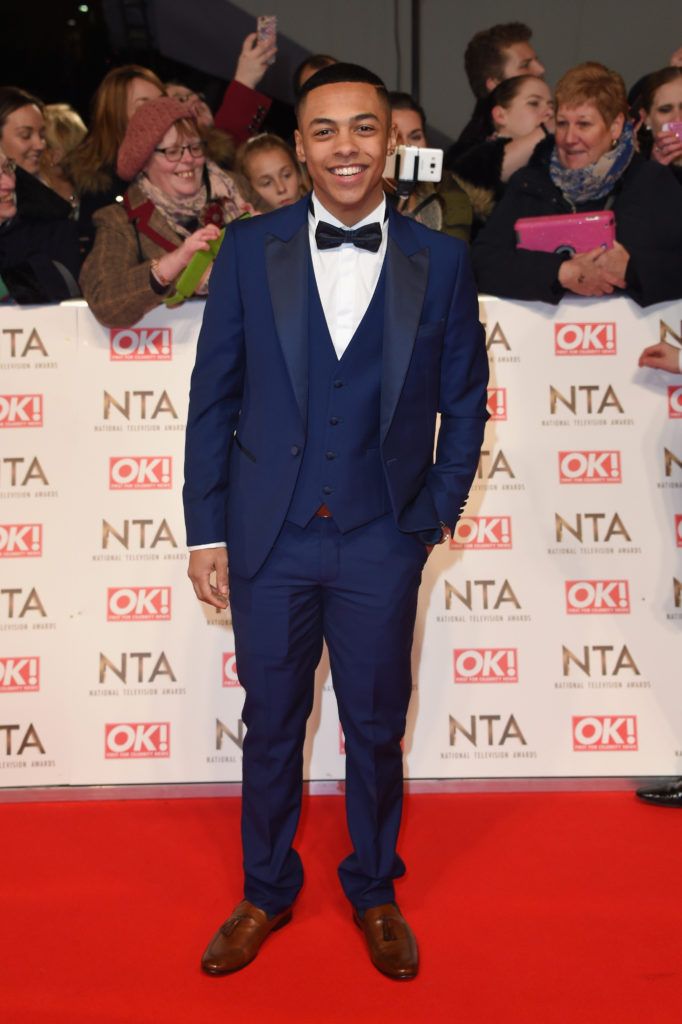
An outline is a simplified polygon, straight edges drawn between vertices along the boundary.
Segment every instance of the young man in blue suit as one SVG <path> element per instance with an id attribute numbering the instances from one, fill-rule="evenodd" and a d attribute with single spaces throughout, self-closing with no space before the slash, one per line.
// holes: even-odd
<path id="1" fill-rule="evenodd" d="M 393 881 L 406 870 L 396 851 L 403 792 L 401 744 L 411 690 L 410 655 L 421 571 L 431 546 L 448 538 L 464 505 L 477 465 L 486 417 L 487 360 L 473 280 L 464 244 L 420 226 L 387 208 L 381 182 L 386 157 L 395 144 L 386 89 L 380 79 L 361 67 L 339 63 L 320 70 L 302 88 L 298 108 L 297 150 L 313 181 L 313 194 L 285 210 L 231 225 L 213 271 L 192 380 L 188 421 L 184 496 L 192 583 L 199 600 L 224 608 L 229 594 L 240 680 L 245 688 L 242 829 L 246 897 L 209 943 L 201 964 L 209 974 L 230 973 L 250 963 L 268 934 L 287 923 L 303 880 L 302 864 L 293 844 L 301 805 L 303 741 L 312 704 L 314 673 L 326 639 L 346 748 L 346 805 L 352 851 L 339 866 L 339 876 L 375 966 L 391 978 L 414 978 L 418 969 L 417 942 L 395 903 Z M 435 460 L 433 454 L 437 412 L 441 416 Z"/>

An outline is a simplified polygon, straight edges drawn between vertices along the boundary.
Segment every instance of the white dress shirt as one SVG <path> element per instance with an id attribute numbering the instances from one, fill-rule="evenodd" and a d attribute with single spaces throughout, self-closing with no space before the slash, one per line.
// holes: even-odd
<path id="1" fill-rule="evenodd" d="M 310 248 L 314 274 L 323 311 L 337 358 L 341 358 L 365 314 L 377 286 L 386 252 L 388 236 L 388 223 L 386 217 L 386 201 L 383 197 L 379 205 L 367 216 L 349 227 L 354 229 L 378 221 L 382 230 L 382 241 L 376 253 L 358 248 L 351 243 L 342 243 L 339 247 L 327 250 L 318 250 L 314 234 L 319 219 L 341 228 L 348 227 L 327 211 L 313 192 L 311 197 L 312 207 L 308 217 Z M 189 551 L 227 546 L 223 540 L 206 544 L 190 546 Z"/>
<path id="2" fill-rule="evenodd" d="M 312 209 L 308 218 L 310 247 L 313 269 L 321 303 L 337 358 L 341 358 L 365 314 L 370 303 L 378 282 L 386 252 L 388 233 L 388 223 L 386 219 L 386 201 L 383 197 L 379 205 L 367 216 L 349 227 L 355 229 L 378 221 L 382 230 L 382 241 L 376 253 L 358 248 L 351 243 L 343 243 L 338 248 L 318 250 L 315 239 L 315 232 L 318 221 L 322 220 L 340 228 L 348 227 L 327 211 L 313 191 L 311 198 Z"/>

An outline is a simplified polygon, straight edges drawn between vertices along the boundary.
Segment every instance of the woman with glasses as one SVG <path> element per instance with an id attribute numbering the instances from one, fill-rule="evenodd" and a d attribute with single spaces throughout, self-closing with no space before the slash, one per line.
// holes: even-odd
<path id="1" fill-rule="evenodd" d="M 122 179 L 131 182 L 120 204 L 113 204 L 97 212 L 94 217 L 96 228 L 95 244 L 84 265 L 80 279 L 83 293 L 97 319 L 107 326 L 131 326 L 173 293 L 175 282 L 197 251 L 208 251 L 210 242 L 217 239 L 223 226 L 254 209 L 245 197 L 246 188 L 206 158 L 196 119 L 188 116 L 187 106 L 167 96 L 143 103 L 130 120 L 117 160 L 117 172 Z"/>

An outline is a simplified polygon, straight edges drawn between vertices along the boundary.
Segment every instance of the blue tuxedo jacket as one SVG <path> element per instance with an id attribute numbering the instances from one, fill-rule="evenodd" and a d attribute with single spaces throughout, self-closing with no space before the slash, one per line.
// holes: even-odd
<path id="1" fill-rule="evenodd" d="M 286 517 L 306 442 L 308 334 L 308 199 L 280 211 L 231 225 L 214 267 L 192 376 L 186 440 L 184 502 L 189 546 L 227 541 L 231 570 L 250 579 L 263 564 Z M 438 535 L 440 521 L 454 528 L 476 471 L 485 423 L 488 368 L 483 329 L 479 323 L 476 291 L 465 244 L 411 221 L 389 208 L 380 415 L 381 456 L 395 521 L 400 531 Z M 438 411 L 441 419 L 434 460 L 434 437 Z"/>

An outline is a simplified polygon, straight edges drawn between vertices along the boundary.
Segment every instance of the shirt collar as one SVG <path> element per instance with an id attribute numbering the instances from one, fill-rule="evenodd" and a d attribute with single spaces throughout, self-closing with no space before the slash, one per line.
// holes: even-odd
<path id="1" fill-rule="evenodd" d="M 383 196 L 377 207 L 361 220 L 351 226 L 344 224 L 329 212 L 320 201 L 313 190 L 311 194 L 311 207 L 309 215 L 314 229 L 318 221 L 323 220 L 337 227 L 344 228 L 350 227 L 353 229 L 378 221 L 384 231 L 386 226 L 386 200 Z"/>

